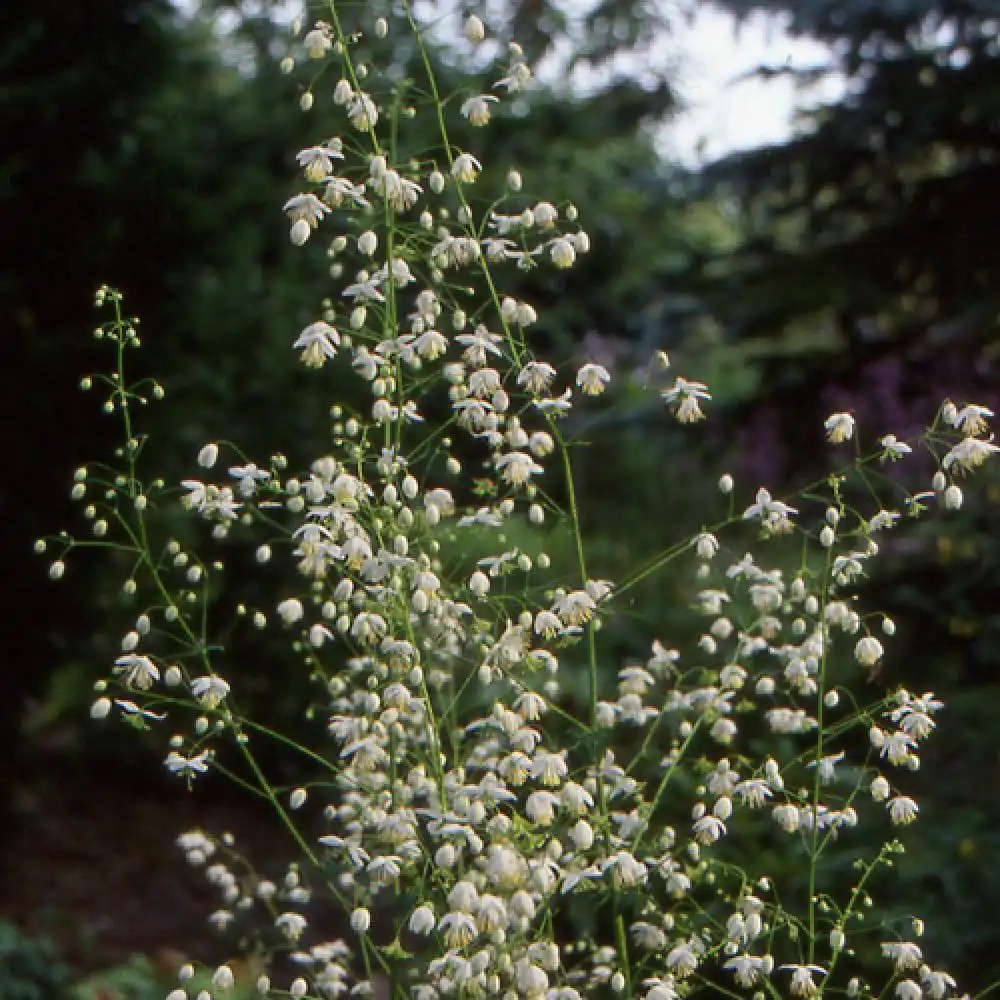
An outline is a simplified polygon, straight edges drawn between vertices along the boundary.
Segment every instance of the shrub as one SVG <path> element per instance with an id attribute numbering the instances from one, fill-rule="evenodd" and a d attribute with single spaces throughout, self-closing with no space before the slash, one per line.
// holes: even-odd
<path id="1" fill-rule="evenodd" d="M 7 1000 L 69 1000 L 69 969 L 57 960 L 54 946 L 47 938 L 27 937 L 11 924 L 0 921 L 0 996 Z"/>

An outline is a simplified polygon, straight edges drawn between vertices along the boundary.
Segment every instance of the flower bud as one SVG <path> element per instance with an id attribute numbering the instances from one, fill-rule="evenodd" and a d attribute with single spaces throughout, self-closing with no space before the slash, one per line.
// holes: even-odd
<path id="1" fill-rule="evenodd" d="M 483 41 L 485 37 L 485 27 L 481 19 L 473 13 L 467 18 L 464 28 L 464 33 L 467 40 L 473 44 L 477 44 Z"/>
<path id="2" fill-rule="evenodd" d="M 208 443 L 202 447 L 197 456 L 197 462 L 200 467 L 208 469 L 213 467 L 217 460 L 219 451 L 218 446 L 214 443 Z"/>
<path id="3" fill-rule="evenodd" d="M 94 702 L 90 708 L 90 717 L 95 720 L 100 720 L 106 718 L 110 712 L 112 705 L 111 699 L 105 697 L 101 697 Z"/>

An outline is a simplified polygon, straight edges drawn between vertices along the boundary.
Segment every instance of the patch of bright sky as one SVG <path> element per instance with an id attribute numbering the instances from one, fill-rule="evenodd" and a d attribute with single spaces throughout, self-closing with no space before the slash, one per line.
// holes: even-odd
<path id="1" fill-rule="evenodd" d="M 677 5 L 694 11 L 690 17 L 671 16 L 669 32 L 644 66 L 628 60 L 622 68 L 641 76 L 666 72 L 687 109 L 659 130 L 658 146 L 665 157 L 693 168 L 729 153 L 782 142 L 793 132 L 796 109 L 840 100 L 845 90 L 844 80 L 832 73 L 807 91 L 797 88 L 789 73 L 764 79 L 750 75 L 759 67 L 799 69 L 825 65 L 830 59 L 829 49 L 817 42 L 789 36 L 780 17 L 758 13 L 739 23 L 727 12 L 701 0 Z M 268 6 L 269 13 L 288 24 L 303 9 L 299 0 L 272 1 Z M 591 0 L 572 0 L 566 5 L 576 16 L 573 20 L 583 21 Z M 173 0 L 178 8 L 189 15 L 196 7 L 198 0 Z M 575 75 L 573 85 L 590 86 L 598 81 L 584 73 Z M 558 67 L 548 74 L 544 66 L 536 68 L 542 77 L 559 73 Z"/>
<path id="2" fill-rule="evenodd" d="M 659 145 L 664 155 L 692 166 L 711 161 L 727 153 L 782 142 L 793 132 L 796 109 L 832 102 L 842 98 L 845 88 L 843 79 L 834 74 L 805 91 L 797 90 L 789 74 L 764 79 L 747 77 L 758 67 L 811 68 L 829 63 L 830 51 L 819 42 L 791 37 L 777 17 L 756 15 L 738 25 L 730 14 L 707 4 L 700 4 L 690 23 L 678 22 L 667 44 L 674 50 L 675 82 L 687 110 L 661 130 Z"/>

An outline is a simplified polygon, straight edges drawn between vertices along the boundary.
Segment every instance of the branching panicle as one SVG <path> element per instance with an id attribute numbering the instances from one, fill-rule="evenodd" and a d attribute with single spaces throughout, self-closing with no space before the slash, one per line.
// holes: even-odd
<path id="1" fill-rule="evenodd" d="M 605 580 L 584 539 L 568 421 L 595 396 L 616 392 L 616 378 L 596 360 L 570 370 L 537 353 L 533 331 L 545 318 L 516 292 L 520 270 L 571 267 L 590 247 L 573 208 L 530 195 L 530 163 L 487 194 L 489 164 L 451 138 L 488 125 L 531 80 L 520 49 L 511 41 L 490 93 L 441 94 L 415 14 L 405 2 L 398 18 L 356 25 L 335 5 L 297 40 L 285 68 L 308 62 L 308 93 L 330 91 L 341 115 L 339 135 L 309 134 L 297 156 L 302 188 L 284 204 L 294 245 L 322 244 L 333 265 L 324 305 L 290 345 L 315 375 L 361 386 L 334 406 L 330 449 L 293 475 L 282 455 L 254 461 L 226 443 L 206 443 L 179 491 L 142 476 L 135 408 L 162 391 L 126 382 L 124 351 L 139 341 L 116 292 L 99 293 L 113 319 L 97 333 L 116 348 L 113 376 L 86 380 L 124 422 L 123 472 L 93 465 L 73 477 L 91 534 L 52 538 L 50 576 L 59 579 L 74 548 L 112 547 L 132 560 L 126 590 L 151 596 L 130 624 L 91 711 L 164 734 L 166 768 L 187 783 L 225 773 L 268 802 L 288 833 L 288 862 L 260 872 L 229 835 L 187 831 L 177 844 L 219 893 L 211 924 L 253 941 L 263 996 L 272 991 L 267 965 L 290 954 L 298 974 L 277 962 L 273 996 L 326 997 L 390 990 L 401 1000 L 485 995 L 552 1000 L 611 995 L 659 1000 L 698 995 L 942 998 L 956 993 L 951 977 L 925 962 L 913 927 L 880 927 L 869 883 L 900 850 L 894 832 L 919 818 L 915 772 L 942 705 L 932 694 L 900 690 L 867 705 L 863 671 L 877 671 L 894 626 L 854 601 L 883 535 L 936 504 L 954 509 L 963 497 L 956 481 L 995 453 L 984 406 L 945 404 L 921 442 L 939 469 L 925 494 L 901 495 L 883 475 L 886 460 L 904 461 L 917 444 L 883 436 L 868 454 L 852 414 L 835 413 L 824 424 L 831 446 L 851 449 L 837 474 L 790 499 L 722 477 L 720 508 L 688 540 L 666 539 L 660 553 L 637 553 L 635 570 L 623 580 Z M 279 733 L 243 712 L 240 670 L 213 639 L 232 625 L 287 635 L 288 662 L 273 673 L 302 669 L 314 682 L 302 732 Z M 688 570 L 688 597 L 704 623 L 696 636 L 650 636 L 647 654 L 610 667 L 600 628 L 622 611 L 624 593 L 671 565 Z M 287 572 L 269 607 L 225 606 L 225 565 L 172 540 L 157 549 L 148 525 L 156 509 L 175 506 Z M 366 41 L 397 28 L 412 31 L 427 78 L 400 83 L 367 62 Z M 712 396 L 704 384 L 679 377 L 663 393 L 665 421 L 699 422 Z M 829 859 L 861 851 L 858 824 L 886 824 L 886 838 L 847 881 L 829 876 Z M 736 846 L 744 839 L 795 855 L 802 878 L 789 886 Z M 436 120 L 440 148 L 409 156 L 405 132 L 411 113 Z M 856 941 L 880 941 L 883 981 L 863 982 L 851 957 Z M 259 760 L 262 745 L 286 753 L 298 784 L 275 786 Z M 476 15 L 453 26 L 466 48 L 482 44 L 488 29 Z M 319 900 L 336 903 L 345 917 L 335 932 L 314 917 Z M 558 566 L 545 544 L 556 533 L 570 540 L 571 564 Z M 205 996 L 226 996 L 235 973 L 220 965 Z M 447 400 L 444 418 L 429 416 L 432 389 Z M 187 967 L 171 1000 L 189 997 Z M 805 553 L 789 573 L 787 552 Z"/>

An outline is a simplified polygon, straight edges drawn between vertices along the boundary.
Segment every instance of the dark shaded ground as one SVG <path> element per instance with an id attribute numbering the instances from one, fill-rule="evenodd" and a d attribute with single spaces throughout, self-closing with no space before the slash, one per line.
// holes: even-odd
<path id="1" fill-rule="evenodd" d="M 41 759 L 14 791 L 0 841 L 0 919 L 10 920 L 28 934 L 52 937 L 66 961 L 79 970 L 108 968 L 140 952 L 172 972 L 188 954 L 208 959 L 214 936 L 205 918 L 222 904 L 217 891 L 207 884 L 202 874 L 190 868 L 174 843 L 178 834 L 196 826 L 216 835 L 230 829 L 238 833 L 240 847 L 258 859 L 287 855 L 285 839 L 269 815 L 243 793 L 234 793 L 224 781 L 208 781 L 191 791 L 155 771 L 155 761 L 131 778 L 109 764 L 91 763 L 81 770 L 61 755 Z"/>

